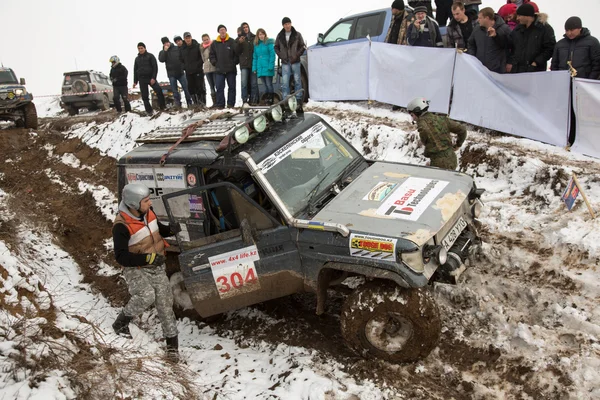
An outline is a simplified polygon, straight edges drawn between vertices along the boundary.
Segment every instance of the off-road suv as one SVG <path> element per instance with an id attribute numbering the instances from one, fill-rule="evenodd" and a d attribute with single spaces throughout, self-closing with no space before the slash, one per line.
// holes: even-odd
<path id="1" fill-rule="evenodd" d="M 341 316 L 342 333 L 348 345 L 360 355 L 381 358 L 394 362 L 410 362 L 425 357 L 437 344 L 441 330 L 440 315 L 430 287 L 433 282 L 454 283 L 464 270 L 468 254 L 480 244 L 474 222 L 481 209 L 480 194 L 471 177 L 457 172 L 415 165 L 367 160 L 322 118 L 310 113 L 286 118 L 296 108 L 293 94 L 269 109 L 252 109 L 246 114 L 222 114 L 206 119 L 191 120 L 187 126 L 163 128 L 143 138 L 144 143 L 118 160 L 118 188 L 133 182 L 147 184 L 154 196 L 154 210 L 162 219 L 181 224 L 182 230 L 171 249 L 177 249 L 180 271 L 170 277 L 175 290 L 184 294 L 176 296 L 181 307 L 195 308 L 202 318 L 307 290 L 317 294 L 316 314 L 324 312 L 329 287 L 353 277 L 350 281 L 364 281 L 345 301 Z"/>
<path id="2" fill-rule="evenodd" d="M 88 71 L 81 71 L 65 72 L 62 88 L 61 106 L 71 115 L 77 115 L 80 108 L 86 108 L 92 110 L 100 109 L 107 110 L 114 104 L 112 92 L 112 85 L 110 80 L 104 73 L 90 70 Z"/>
<path id="3" fill-rule="evenodd" d="M 37 113 L 36 108 L 33 102 L 33 95 L 26 90 L 24 77 L 18 80 L 12 69 L 8 68 L 0 67 L 0 120 L 9 121 L 14 121 L 17 127 L 22 127 L 36 129 L 38 125 Z"/>

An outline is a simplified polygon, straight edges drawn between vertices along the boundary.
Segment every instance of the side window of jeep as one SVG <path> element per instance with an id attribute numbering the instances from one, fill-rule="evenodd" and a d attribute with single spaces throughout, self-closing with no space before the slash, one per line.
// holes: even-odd
<path id="1" fill-rule="evenodd" d="M 368 36 L 373 37 L 381 35 L 383 30 L 383 24 L 385 16 L 385 13 L 378 13 L 376 14 L 369 15 L 358 18 L 353 38 L 354 39 L 364 38 Z"/>

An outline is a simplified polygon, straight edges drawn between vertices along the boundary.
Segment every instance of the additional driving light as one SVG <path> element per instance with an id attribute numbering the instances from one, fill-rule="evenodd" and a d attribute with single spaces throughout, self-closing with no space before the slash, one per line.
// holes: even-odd
<path id="1" fill-rule="evenodd" d="M 247 126 L 242 126 L 235 131 L 234 136 L 235 139 L 238 143 L 243 144 L 247 142 L 248 141 L 250 132 Z"/>
<path id="2" fill-rule="evenodd" d="M 440 265 L 444 265 L 447 261 L 448 257 L 448 253 L 446 249 L 442 246 L 440 246 L 437 257 Z"/>
<path id="3" fill-rule="evenodd" d="M 283 115 L 283 111 L 280 105 L 272 107 L 268 114 L 269 118 L 276 122 L 278 122 L 282 120 Z"/>
<path id="4" fill-rule="evenodd" d="M 287 109 L 291 112 L 292 112 L 296 111 L 297 107 L 297 101 L 295 97 L 296 96 L 293 96 L 289 98 L 288 99 L 286 102 L 286 109 Z"/>
<path id="5" fill-rule="evenodd" d="M 473 217 L 475 218 L 479 218 L 480 217 L 483 206 L 481 202 L 482 201 L 476 200 L 475 201 L 471 208 L 471 212 Z"/>
<path id="6" fill-rule="evenodd" d="M 16 89 L 15 92 L 16 95 L 18 96 L 26 94 L 26 90 L 24 89 Z"/>
<path id="7" fill-rule="evenodd" d="M 254 130 L 255 131 L 259 133 L 264 132 L 267 126 L 267 120 L 264 115 L 260 115 L 252 121 L 252 126 Z"/>

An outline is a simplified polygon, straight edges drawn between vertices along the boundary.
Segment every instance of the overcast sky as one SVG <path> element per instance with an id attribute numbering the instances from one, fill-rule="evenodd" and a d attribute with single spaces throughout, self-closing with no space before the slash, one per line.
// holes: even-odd
<path id="1" fill-rule="evenodd" d="M 173 36 L 189 30 L 198 40 L 204 32 L 215 38 L 218 24 L 225 24 L 233 37 L 240 22 L 248 22 L 253 32 L 262 26 L 272 38 L 281 30 L 281 19 L 285 16 L 291 17 L 292 23 L 310 45 L 314 44 L 318 33 L 323 33 L 337 20 L 348 15 L 390 6 L 392 1 L 339 0 L 267 1 L 206 1 L 108 0 L 96 1 L 78 0 L 0 0 L 0 8 L 3 18 L 3 39 L 0 45 L 0 61 L 7 67 L 13 68 L 18 77 L 26 77 L 28 89 L 36 95 L 60 94 L 63 72 L 79 69 L 94 69 L 108 74 L 110 70 L 109 57 L 116 54 L 130 71 L 130 88 L 132 84 L 132 71 L 138 41 L 146 42 L 147 50 L 157 56 L 161 48 L 160 37 L 167 36 L 172 40 Z M 591 29 L 593 34 L 600 36 L 600 0 L 537 0 L 539 8 L 550 15 L 550 23 L 555 29 L 558 38 L 563 36 L 565 19 L 573 15 L 581 16 L 585 26 Z M 490 6 L 497 10 L 505 0 L 483 0 L 484 6 Z M 159 64 L 159 80 L 167 80 L 164 65 Z"/>

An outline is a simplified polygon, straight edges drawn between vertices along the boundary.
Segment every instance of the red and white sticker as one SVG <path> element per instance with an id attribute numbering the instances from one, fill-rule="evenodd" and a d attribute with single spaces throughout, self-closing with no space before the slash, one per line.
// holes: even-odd
<path id="1" fill-rule="evenodd" d="M 195 186 L 196 184 L 196 177 L 193 173 L 189 173 L 187 176 L 187 181 L 190 186 Z"/>
<path id="2" fill-rule="evenodd" d="M 254 262 L 260 259 L 256 246 L 250 246 L 245 248 L 226 253 L 211 257 L 209 257 L 209 262 L 218 292 L 221 298 L 229 297 L 250 291 L 256 290 L 260 288 L 259 281 Z"/>

